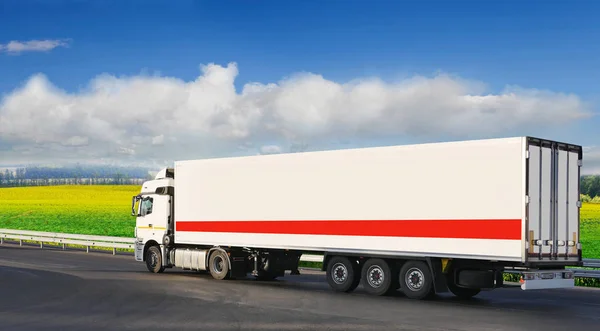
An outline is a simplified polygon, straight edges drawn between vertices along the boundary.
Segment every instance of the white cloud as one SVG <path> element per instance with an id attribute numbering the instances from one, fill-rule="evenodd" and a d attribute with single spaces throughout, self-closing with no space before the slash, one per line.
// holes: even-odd
<path id="1" fill-rule="evenodd" d="M 84 146 L 88 144 L 88 137 L 77 136 L 73 136 L 65 140 L 63 143 L 63 145 L 68 146 Z"/>
<path id="2" fill-rule="evenodd" d="M 600 146 L 586 146 L 583 150 L 583 161 L 582 174 L 600 174 Z"/>
<path id="3" fill-rule="evenodd" d="M 24 52 L 46 52 L 58 47 L 69 47 L 69 40 L 40 40 L 18 41 L 14 40 L 4 44 L 0 44 L 0 52 L 5 52 L 13 54 L 18 54 Z"/>
<path id="4" fill-rule="evenodd" d="M 265 145 L 260 148 L 260 154 L 277 154 L 282 152 L 282 148 L 280 146 L 276 145 Z"/>
<path id="5" fill-rule="evenodd" d="M 393 136 L 420 139 L 434 139 L 438 137 L 485 137 L 524 130 L 527 135 L 533 129 L 552 128 L 575 122 L 589 115 L 584 103 L 575 95 L 510 87 L 497 94 L 484 94 L 484 85 L 445 75 L 419 77 L 397 82 L 385 82 L 375 78 L 363 79 L 342 83 L 331 81 L 315 74 L 301 74 L 270 84 L 248 83 L 238 92 L 234 84 L 238 71 L 236 63 L 223 66 L 211 64 L 202 67 L 202 74 L 194 80 L 186 82 L 176 78 L 151 76 L 120 77 L 101 75 L 92 80 L 86 89 L 75 93 L 68 93 L 52 85 L 44 75 L 32 76 L 28 82 L 5 97 L 0 104 L 0 152 L 2 159 L 10 158 L 20 162 L 38 159 L 60 158 L 151 162 L 248 153 L 254 154 L 303 150 L 334 141 L 361 143 L 362 139 Z"/>
<path id="6" fill-rule="evenodd" d="M 152 138 L 152 144 L 155 145 L 162 145 L 164 142 L 164 135 L 162 134 L 157 136 L 156 136 Z"/>

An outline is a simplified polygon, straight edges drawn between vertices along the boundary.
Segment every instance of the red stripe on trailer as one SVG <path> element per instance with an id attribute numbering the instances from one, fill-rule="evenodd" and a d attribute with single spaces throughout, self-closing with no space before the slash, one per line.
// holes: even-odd
<path id="1" fill-rule="evenodd" d="M 187 232 L 249 233 L 258 234 L 320 235 L 361 236 L 404 237 L 437 238 L 470 239 L 494 239 L 521 240 L 521 219 L 479 219 L 475 220 L 281 220 L 257 221 L 253 220 L 243 221 L 176 221 L 176 231 Z"/>

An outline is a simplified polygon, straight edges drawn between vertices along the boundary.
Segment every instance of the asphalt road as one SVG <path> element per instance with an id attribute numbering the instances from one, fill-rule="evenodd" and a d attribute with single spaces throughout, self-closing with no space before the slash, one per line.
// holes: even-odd
<path id="1" fill-rule="evenodd" d="M 371 297 L 359 289 L 350 295 L 330 292 L 322 273 L 304 270 L 301 276 L 288 276 L 272 282 L 260 282 L 253 279 L 230 281 L 215 281 L 207 274 L 169 269 L 164 274 L 152 274 L 146 271 L 144 264 L 135 262 L 131 255 L 113 256 L 109 253 L 90 253 L 0 244 L 0 330 L 266 330 L 532 330 L 557 330 L 574 329 L 597 330 L 600 326 L 600 290 L 590 289 L 560 290 L 525 292 L 517 288 L 503 289 L 483 293 L 471 301 L 460 301 L 449 295 L 443 295 L 431 301 L 416 301 L 407 299 L 400 294 L 388 297 Z"/>

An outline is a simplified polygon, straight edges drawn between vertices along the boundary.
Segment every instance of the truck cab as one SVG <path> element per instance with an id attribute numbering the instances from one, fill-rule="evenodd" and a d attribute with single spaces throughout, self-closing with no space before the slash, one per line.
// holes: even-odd
<path id="1" fill-rule="evenodd" d="M 135 257 L 136 261 L 146 261 L 149 259 L 160 261 L 165 259 L 158 259 L 153 255 L 164 253 L 165 247 L 169 245 L 173 239 L 173 210 L 172 205 L 174 189 L 174 173 L 173 168 L 165 168 L 156 174 L 154 179 L 143 183 L 140 193 L 132 198 L 132 216 L 136 216 L 135 236 L 136 240 L 135 249 Z M 162 252 L 156 252 L 147 248 L 152 246 L 158 246 Z M 165 266 L 154 265 L 155 268 L 164 268 Z"/>

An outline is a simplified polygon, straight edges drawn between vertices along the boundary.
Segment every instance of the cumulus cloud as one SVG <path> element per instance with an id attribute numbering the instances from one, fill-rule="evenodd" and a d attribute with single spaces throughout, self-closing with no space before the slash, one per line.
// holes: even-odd
<path id="1" fill-rule="evenodd" d="M 582 174 L 600 174 L 600 146 L 586 146 L 583 150 L 583 161 Z"/>
<path id="2" fill-rule="evenodd" d="M 24 52 L 46 52 L 54 49 L 58 47 L 69 47 L 69 40 L 58 40 L 40 40 L 18 41 L 14 40 L 9 42 L 5 44 L 0 44 L 0 52 L 6 52 L 12 54 L 18 54 Z"/>
<path id="3" fill-rule="evenodd" d="M 12 151 L 4 154 L 16 158 L 24 156 L 88 158 L 151 162 L 163 160 L 249 153 L 272 153 L 306 150 L 308 146 L 333 141 L 359 142 L 364 138 L 397 136 L 430 139 L 437 137 L 483 137 L 532 128 L 551 128 L 590 116 L 584 104 L 576 95 L 511 87 L 497 94 L 485 93 L 484 85 L 443 74 L 432 77 L 419 76 L 396 82 L 385 82 L 376 78 L 359 79 L 348 82 L 335 82 L 316 74 L 298 74 L 274 83 L 248 83 L 238 92 L 234 86 L 239 69 L 234 62 L 224 66 L 213 64 L 201 66 L 201 74 L 193 81 L 184 81 L 176 78 L 144 75 L 129 77 L 101 75 L 93 79 L 85 89 L 71 94 L 54 86 L 42 73 L 31 77 L 25 84 L 6 96 L 0 103 L 0 144 L 12 146 Z"/>
<path id="4" fill-rule="evenodd" d="M 88 144 L 88 137 L 76 136 L 72 136 L 64 141 L 63 144 L 67 146 L 83 146 Z"/>
<path id="5" fill-rule="evenodd" d="M 282 152 L 282 148 L 280 146 L 276 145 L 265 145 L 260 148 L 260 154 L 277 154 Z"/>

